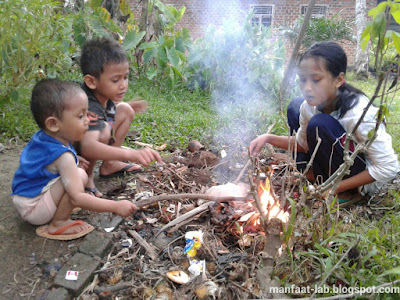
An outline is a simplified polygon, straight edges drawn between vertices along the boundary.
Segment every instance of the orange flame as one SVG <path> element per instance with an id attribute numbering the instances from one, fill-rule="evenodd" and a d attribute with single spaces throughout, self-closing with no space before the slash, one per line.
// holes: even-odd
<path id="1" fill-rule="evenodd" d="M 265 183 L 260 182 L 258 190 L 258 193 L 263 211 L 267 214 L 269 220 L 273 218 L 279 218 L 282 222 L 286 223 L 287 222 L 289 218 L 289 214 L 288 212 L 284 212 L 280 207 L 280 205 L 279 201 L 275 201 L 274 197 L 272 195 L 271 190 L 271 186 L 269 178 L 268 177 L 265 179 Z"/>

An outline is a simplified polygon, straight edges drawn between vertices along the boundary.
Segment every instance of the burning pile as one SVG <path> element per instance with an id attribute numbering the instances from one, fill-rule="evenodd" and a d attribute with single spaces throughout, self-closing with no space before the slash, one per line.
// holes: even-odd
<path id="1" fill-rule="evenodd" d="M 247 200 L 243 200 L 219 203 L 211 208 L 212 222 L 216 225 L 228 226 L 228 230 L 234 234 L 243 237 L 243 234 L 249 234 L 261 232 L 264 230 L 261 224 L 261 218 L 260 213 L 254 204 L 255 201 L 251 195 L 247 195 L 248 187 L 243 185 L 237 185 L 230 183 L 212 188 L 207 192 L 210 194 L 220 196 L 232 196 L 243 197 Z M 267 221 L 274 219 L 278 219 L 285 223 L 289 220 L 289 213 L 280 207 L 280 202 L 274 194 L 270 179 L 271 178 L 265 177 L 265 180 L 260 180 L 258 188 L 258 198 L 261 204 L 262 212 L 266 217 Z"/>

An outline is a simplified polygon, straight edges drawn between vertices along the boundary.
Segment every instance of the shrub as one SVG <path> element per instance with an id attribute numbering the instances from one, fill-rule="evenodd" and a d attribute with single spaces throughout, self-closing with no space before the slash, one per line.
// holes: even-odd
<path id="1" fill-rule="evenodd" d="M 0 97 L 12 97 L 14 100 L 18 98 L 18 90 L 35 79 L 43 77 L 47 75 L 54 77 L 69 70 L 72 64 L 71 56 L 77 49 L 70 33 L 70 26 L 66 17 L 60 13 L 59 1 L 49 0 L 35 0 L 29 1 L 29 5 L 23 0 L 16 0 L 14 1 L 0 1 L 0 93 Z"/>
<path id="2" fill-rule="evenodd" d="M 347 40 L 347 41 L 354 42 L 353 33 L 353 25 L 346 20 L 338 18 L 338 15 L 336 15 L 331 18 L 314 18 L 310 19 L 308 26 L 307 31 L 302 41 L 302 47 L 307 48 L 313 44 L 314 42 L 330 40 L 340 42 Z M 281 30 L 284 36 L 289 39 L 290 43 L 294 45 L 299 34 L 301 28 L 304 21 L 304 17 L 300 17 L 291 25 L 287 25 L 281 28 Z"/>

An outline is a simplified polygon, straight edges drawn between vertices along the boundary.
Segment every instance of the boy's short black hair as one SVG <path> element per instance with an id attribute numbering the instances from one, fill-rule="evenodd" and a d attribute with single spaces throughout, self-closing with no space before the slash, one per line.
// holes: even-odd
<path id="1" fill-rule="evenodd" d="M 67 81 L 63 81 L 55 79 L 45 79 L 38 82 L 33 89 L 31 98 L 30 107 L 34 118 L 36 122 L 41 129 L 45 129 L 45 122 L 47 118 L 53 116 L 59 119 L 62 119 L 62 114 L 68 105 L 68 101 L 66 101 L 71 94 L 75 92 L 80 92 L 84 93 L 80 86 L 75 83 Z"/>
<path id="2" fill-rule="evenodd" d="M 107 38 L 101 38 L 89 40 L 83 45 L 81 53 L 80 64 L 81 70 L 83 75 L 91 75 L 99 79 L 104 70 L 104 67 L 110 63 L 122 63 L 128 61 L 125 51 L 121 45 L 117 41 Z"/>

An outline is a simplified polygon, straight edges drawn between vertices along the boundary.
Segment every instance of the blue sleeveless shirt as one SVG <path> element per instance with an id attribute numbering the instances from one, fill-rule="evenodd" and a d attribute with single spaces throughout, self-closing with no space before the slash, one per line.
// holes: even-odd
<path id="1" fill-rule="evenodd" d="M 35 133 L 31 140 L 24 149 L 21 154 L 20 161 L 20 165 L 14 175 L 12 185 L 12 191 L 11 195 L 16 195 L 33 198 L 41 194 L 42 190 L 47 184 L 51 180 L 61 175 L 58 173 L 53 173 L 46 169 L 47 166 L 52 163 L 65 152 L 70 151 L 74 156 L 77 164 L 78 160 L 76 152 L 72 145 L 69 142 L 69 147 L 65 146 L 61 142 L 46 134 L 43 130 L 40 130 Z"/>

